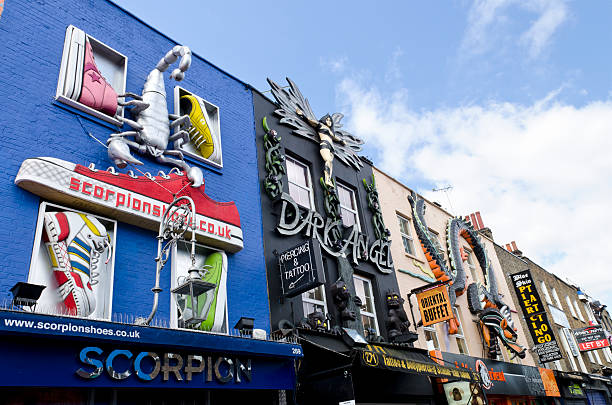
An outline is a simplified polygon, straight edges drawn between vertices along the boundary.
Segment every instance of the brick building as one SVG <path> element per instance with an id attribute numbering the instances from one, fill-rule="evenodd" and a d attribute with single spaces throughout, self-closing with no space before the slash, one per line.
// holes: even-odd
<path id="1" fill-rule="evenodd" d="M 589 395 L 594 396 L 604 393 L 609 396 L 605 384 L 610 384 L 610 378 L 603 376 L 602 370 L 607 369 L 612 365 L 612 353 L 608 347 L 602 349 L 580 352 L 572 331 L 599 323 L 605 327 L 605 322 L 599 321 L 595 318 L 591 305 L 590 299 L 576 286 L 556 276 L 528 258 L 517 248 L 516 241 L 502 246 L 495 244 L 495 250 L 503 270 L 507 277 L 522 271 L 529 270 L 534 281 L 554 336 L 564 358 L 541 365 L 558 371 L 560 378 L 559 382 L 565 396 L 579 400 Z M 581 394 L 572 394 L 568 387 L 577 383 L 584 384 Z M 513 290 L 512 297 L 515 305 L 519 306 L 519 298 Z M 521 316 L 520 321 L 524 328 L 528 329 L 526 318 Z M 530 347 L 537 343 L 530 338 Z"/>
<path id="2" fill-rule="evenodd" d="M 0 81 L 2 128 L 0 186 L 3 191 L 0 219 L 3 269 L 0 285 L 0 399 L 9 403 L 122 403 L 176 401 L 178 388 L 194 388 L 181 391 L 180 398 L 206 403 L 252 400 L 263 403 L 278 402 L 278 391 L 295 388 L 294 360 L 302 356 L 299 345 L 270 341 L 270 320 L 262 235 L 252 94 L 248 86 L 109 1 L 52 0 L 41 2 L 7 2 L 2 12 L 0 56 L 4 66 Z M 181 197 L 177 215 L 166 215 L 174 198 Z M 161 222 L 175 225 L 174 230 L 158 235 Z M 28 299 L 28 287 L 38 291 L 35 307 Z M 131 155 L 144 164 L 125 167 Z M 190 116 L 191 128 L 177 116 Z"/>

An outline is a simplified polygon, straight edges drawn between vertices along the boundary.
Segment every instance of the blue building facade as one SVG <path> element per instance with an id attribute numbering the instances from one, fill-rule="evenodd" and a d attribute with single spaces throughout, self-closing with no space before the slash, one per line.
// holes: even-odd
<path id="1" fill-rule="evenodd" d="M 200 402 L 237 398 L 241 392 L 291 390 L 294 383 L 294 362 L 302 353 L 297 345 L 235 335 L 234 325 L 242 318 L 252 318 L 257 336 L 269 336 L 270 320 L 262 237 L 260 196 L 251 88 L 193 53 L 187 67 L 184 47 L 176 52 L 164 77 L 164 92 L 156 89 L 156 104 L 144 109 L 167 108 L 169 114 L 194 116 L 201 109 L 209 132 L 180 125 L 169 129 L 169 135 L 185 129 L 184 162 L 179 171 L 155 158 L 164 149 L 145 143 L 142 131 L 122 122 L 140 118 L 123 104 L 138 97 L 120 97 L 116 116 L 85 98 L 86 81 L 107 82 L 119 96 L 127 91 L 141 96 L 148 74 L 178 44 L 109 1 L 80 2 L 61 0 L 40 2 L 9 2 L 0 19 L 0 57 L 4 64 L 0 82 L 2 113 L 2 136 L 0 185 L 4 193 L 0 210 L 0 249 L 4 262 L 0 284 L 0 340 L 0 358 L 0 383 L 10 399 L 32 394 L 34 402 L 50 394 L 64 399 L 65 387 L 79 387 L 69 397 L 75 404 L 93 400 L 92 387 L 99 387 L 98 395 L 121 404 L 144 387 L 171 390 L 148 395 L 177 398 L 175 388 L 197 388 L 186 395 Z M 190 196 L 197 207 L 192 220 L 197 240 L 192 251 L 189 231 L 168 252 L 167 261 L 160 273 L 159 305 L 150 322 L 143 320 L 151 313 L 156 279 L 159 225 L 169 204 L 178 196 Z M 169 292 L 190 278 L 186 271 L 194 263 L 201 279 L 213 285 L 200 299 Z M 109 135 L 134 130 L 138 135 L 119 136 L 108 146 L 128 149 L 143 165 L 117 168 L 107 153 Z M 36 306 L 16 306 L 10 289 L 19 282 L 45 286 Z M 203 174 L 203 185 L 197 188 L 187 174 L 186 166 Z M 182 82 L 170 79 L 170 72 L 177 67 L 186 69 Z M 56 387 L 52 394 L 19 387 Z M 94 241 L 77 246 L 87 233 Z M 88 66 L 88 52 L 93 54 L 94 66 Z M 214 153 L 208 154 L 202 145 L 210 145 Z M 74 72 L 74 55 L 81 55 Z M 68 270 L 60 271 L 65 259 Z M 162 155 L 177 160 L 177 154 Z"/>

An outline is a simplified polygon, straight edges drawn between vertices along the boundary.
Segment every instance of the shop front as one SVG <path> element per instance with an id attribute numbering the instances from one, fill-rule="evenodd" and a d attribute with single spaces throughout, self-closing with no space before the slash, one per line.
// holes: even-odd
<path id="1" fill-rule="evenodd" d="M 260 403 L 286 403 L 294 397 L 295 371 L 303 350 L 289 338 L 279 341 L 270 335 L 270 310 L 266 280 L 258 172 L 252 164 L 257 158 L 253 120 L 253 101 L 247 85 L 198 56 L 185 44 L 178 44 L 108 0 L 77 2 L 70 0 L 48 2 L 15 2 L 4 9 L 0 29 L 8 46 L 0 47 L 7 74 L 0 89 L 3 114 L 2 133 L 7 134 L 0 149 L 1 172 L 0 243 L 3 260 L 0 296 L 0 402 L 85 404 L 104 403 L 236 403 L 250 399 Z"/>
<path id="2" fill-rule="evenodd" d="M 166 401 L 182 401 L 205 404 L 235 402 L 248 398 L 264 403 L 277 403 L 280 390 L 294 390 L 296 361 L 301 357 L 301 346 L 245 337 L 190 331 L 178 331 L 164 328 L 135 326 L 127 324 L 34 314 L 6 310 L 0 312 L 0 355 L 3 360 L 0 375 L 4 403 L 16 404 L 23 403 L 162 403 Z"/>
<path id="3" fill-rule="evenodd" d="M 480 377 L 483 389 L 489 404 L 498 405 L 526 405 L 555 404 L 555 400 L 561 396 L 554 373 L 552 370 L 493 360 L 444 352 L 442 356 L 445 363 L 453 364 L 456 368 L 469 370 L 477 372 Z"/>
<path id="4" fill-rule="evenodd" d="M 432 404 L 445 403 L 444 393 L 435 391 L 436 383 L 441 381 L 460 387 L 458 395 L 463 397 L 463 404 L 472 394 L 472 390 L 476 395 L 479 391 L 479 376 L 472 371 L 441 364 L 432 360 L 425 350 L 382 343 L 352 346 L 349 340 L 336 336 L 305 330 L 298 330 L 299 341 L 304 349 L 304 358 L 298 374 L 300 384 L 298 395 L 302 403 L 335 404 L 353 401 L 357 404 L 391 404 L 395 403 Z"/>

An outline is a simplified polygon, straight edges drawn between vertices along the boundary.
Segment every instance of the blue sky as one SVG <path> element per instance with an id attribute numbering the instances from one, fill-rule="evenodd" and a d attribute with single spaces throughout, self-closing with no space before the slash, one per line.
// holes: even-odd
<path id="1" fill-rule="evenodd" d="M 612 306 L 612 279 L 607 252 L 612 244 L 612 180 L 612 50 L 612 2 L 600 0 L 586 1 L 544 0 L 488 0 L 433 2 L 395 1 L 377 4 L 363 1 L 310 2 L 262 1 L 204 2 L 186 0 L 176 3 L 136 0 L 123 0 L 116 3 L 231 74 L 265 92 L 267 76 L 280 83 L 287 75 L 295 81 L 318 115 L 339 111 L 345 113 L 345 128 L 367 141 L 364 151 L 378 167 L 430 198 L 439 201 L 455 215 L 464 215 L 479 210 L 500 245 L 514 240 L 527 256 L 557 274 L 577 281 L 588 292 Z M 447 197 L 431 191 L 432 187 L 453 186 Z"/>

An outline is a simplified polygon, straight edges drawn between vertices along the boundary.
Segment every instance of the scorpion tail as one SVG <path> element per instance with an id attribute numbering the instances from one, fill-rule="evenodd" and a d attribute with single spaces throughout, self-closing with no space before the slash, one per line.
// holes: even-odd
<path id="1" fill-rule="evenodd" d="M 184 72 L 189 69 L 191 62 L 191 53 L 190 49 L 186 46 L 177 45 L 164 56 L 157 64 L 156 69 L 161 72 L 165 72 L 169 66 L 176 62 L 179 57 L 181 57 L 178 68 L 171 73 L 171 77 L 177 81 L 181 81 L 184 77 Z"/>

